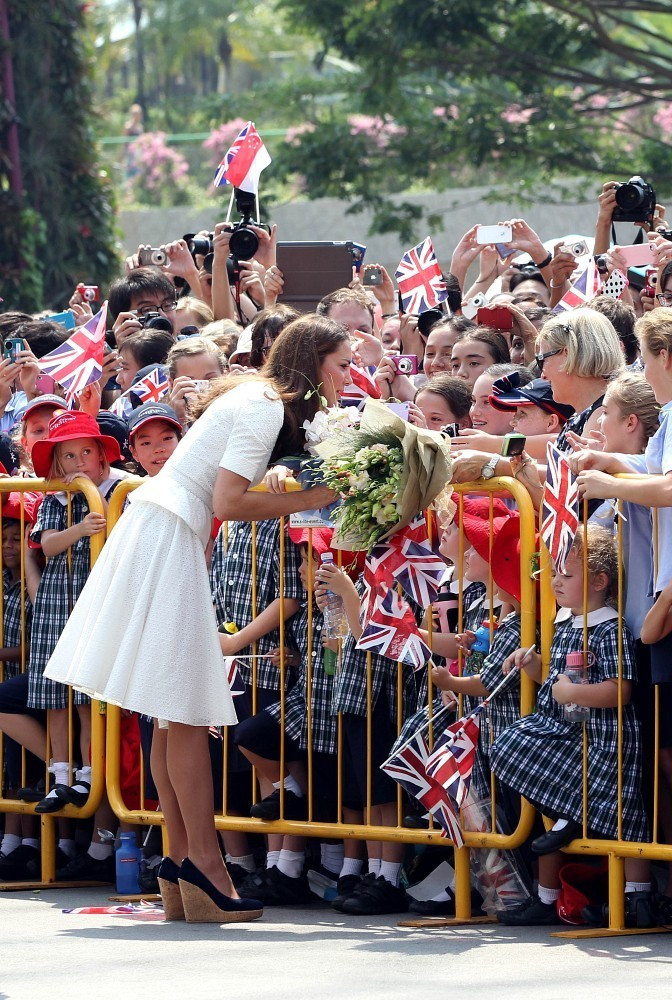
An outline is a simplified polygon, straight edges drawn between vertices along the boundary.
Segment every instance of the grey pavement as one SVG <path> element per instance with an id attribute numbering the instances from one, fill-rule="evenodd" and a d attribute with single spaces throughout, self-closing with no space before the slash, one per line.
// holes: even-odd
<path id="1" fill-rule="evenodd" d="M 141 921 L 119 916 L 63 913 L 65 907 L 108 905 L 109 889 L 85 888 L 24 893 L 0 893 L 0 1000 L 56 1000 L 78 998 L 206 998 L 297 1000 L 412 1000 L 417 997 L 482 1000 L 561 1000 L 612 1000 L 669 997 L 672 966 L 672 935 L 662 934 L 569 942 L 552 938 L 546 928 L 512 929 L 493 924 L 449 929 L 416 930 L 397 928 L 397 915 L 359 919 L 337 914 L 320 904 L 302 909 L 267 909 L 262 920 L 249 924 L 219 926 Z"/>

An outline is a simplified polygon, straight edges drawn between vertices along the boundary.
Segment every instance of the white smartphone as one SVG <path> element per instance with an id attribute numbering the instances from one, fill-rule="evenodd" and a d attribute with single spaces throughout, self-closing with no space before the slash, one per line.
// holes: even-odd
<path id="1" fill-rule="evenodd" d="M 485 245 L 499 243 L 505 244 L 510 242 L 512 238 L 512 230 L 511 226 L 503 225 L 492 225 L 488 226 L 478 225 L 476 232 L 476 242 L 480 245 Z"/>
<path id="2" fill-rule="evenodd" d="M 654 263 L 653 248 L 653 244 L 648 242 L 625 246 L 621 247 L 619 251 L 627 266 L 630 267 L 649 265 Z"/>

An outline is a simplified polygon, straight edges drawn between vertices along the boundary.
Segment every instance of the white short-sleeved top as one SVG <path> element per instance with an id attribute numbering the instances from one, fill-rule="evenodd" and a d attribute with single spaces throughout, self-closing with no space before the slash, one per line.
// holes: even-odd
<path id="1" fill-rule="evenodd" d="M 647 470 L 651 474 L 668 475 L 672 470 L 672 401 L 662 407 L 660 414 L 660 426 L 655 435 L 649 440 L 645 454 Z M 657 532 L 658 550 L 657 573 L 654 585 L 655 593 L 659 592 L 672 578 L 672 507 L 660 507 L 657 514 Z"/>
<path id="2" fill-rule="evenodd" d="M 215 400 L 189 430 L 158 475 L 147 481 L 131 495 L 131 503 L 149 502 L 169 510 L 187 522 L 206 545 L 210 534 L 213 514 L 213 494 L 219 469 L 224 468 L 256 484 L 263 476 L 284 421 L 283 403 L 268 383 L 257 381 L 246 381 Z"/>

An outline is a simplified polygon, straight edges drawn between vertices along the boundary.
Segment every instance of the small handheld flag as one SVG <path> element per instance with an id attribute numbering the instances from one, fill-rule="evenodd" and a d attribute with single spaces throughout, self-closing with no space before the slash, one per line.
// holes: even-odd
<path id="1" fill-rule="evenodd" d="M 260 174 L 272 161 L 264 144 L 252 121 L 248 121 L 222 159 L 217 169 L 213 183 L 216 188 L 227 184 L 247 192 L 257 194 Z"/>
<path id="2" fill-rule="evenodd" d="M 420 314 L 436 306 L 447 298 L 448 293 L 433 246 L 431 238 L 427 237 L 423 242 L 407 251 L 402 257 L 395 274 L 404 311 L 413 314 Z"/>

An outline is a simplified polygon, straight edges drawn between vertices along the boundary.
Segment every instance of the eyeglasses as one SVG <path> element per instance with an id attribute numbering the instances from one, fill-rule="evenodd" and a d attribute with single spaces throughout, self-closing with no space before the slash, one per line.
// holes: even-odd
<path id="1" fill-rule="evenodd" d="M 267 356 L 270 351 L 273 345 L 271 344 L 264 344 L 261 349 L 261 351 L 262 355 Z"/>
<path id="2" fill-rule="evenodd" d="M 660 305 L 668 307 L 672 306 L 672 291 L 667 291 L 665 292 L 656 294 L 656 299 Z"/>
<path id="3" fill-rule="evenodd" d="M 138 315 L 144 316 L 150 313 L 160 310 L 165 313 L 170 313 L 175 311 L 177 307 L 177 300 L 167 298 L 158 305 L 148 305 L 137 308 L 136 311 Z"/>
<path id="4" fill-rule="evenodd" d="M 540 371 L 543 371 L 544 363 L 547 358 L 557 355 L 562 352 L 566 348 L 562 347 L 560 348 L 535 355 L 535 359 Z"/>

